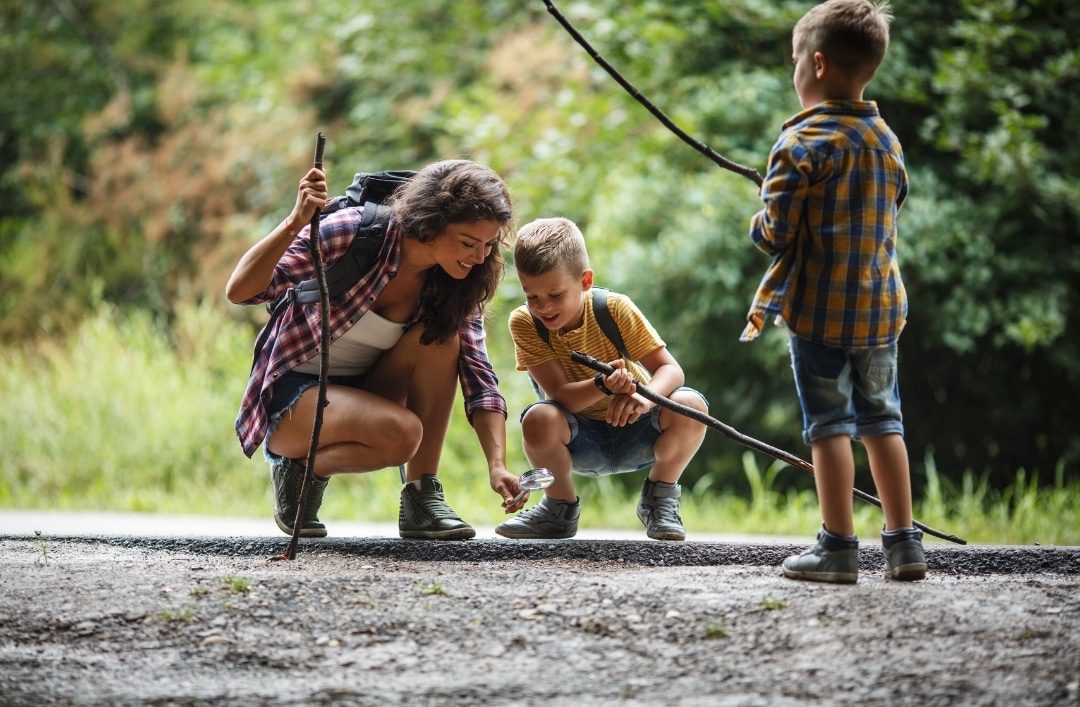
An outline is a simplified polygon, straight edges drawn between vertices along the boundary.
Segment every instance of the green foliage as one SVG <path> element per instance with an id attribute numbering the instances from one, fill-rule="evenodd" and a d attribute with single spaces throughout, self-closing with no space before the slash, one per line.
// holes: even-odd
<path id="1" fill-rule="evenodd" d="M 327 133 L 331 191 L 342 192 L 355 172 L 465 155 L 489 163 L 508 178 L 521 222 L 557 213 L 575 219 L 585 232 L 598 281 L 630 295 L 653 321 L 718 419 L 774 446 L 805 453 L 783 331 L 771 328 L 752 346 L 736 341 L 766 259 L 746 239 L 747 222 L 758 206 L 755 188 L 684 145 L 594 63 L 537 2 L 359 2 L 351 4 L 123 0 L 45 3 L 21 0 L 0 8 L 0 181 L 0 378 L 11 402 L 1 412 L 0 505 L 73 507 L 91 500 L 110 508 L 262 513 L 270 497 L 261 460 L 244 460 L 230 431 L 261 309 L 224 308 L 219 295 L 237 257 L 291 207 L 296 182 L 309 165 L 316 131 Z M 894 4 L 893 45 L 868 91 L 904 143 L 913 189 L 901 215 L 899 248 L 912 311 L 901 345 L 901 384 L 917 497 L 945 493 L 923 510 L 947 527 L 962 508 L 999 508 L 986 537 L 1036 537 L 1046 529 L 1006 529 L 1023 499 L 1054 506 L 1071 500 L 1080 462 L 1080 334 L 1078 318 L 1080 174 L 1072 118 L 1080 107 L 1080 6 L 1056 1 L 967 0 L 949 4 L 912 0 Z M 727 157 L 762 169 L 782 122 L 799 109 L 788 73 L 791 27 L 811 1 L 560 2 L 562 11 L 611 63 L 683 128 Z M 790 518 L 779 525 L 801 535 L 816 525 L 811 482 L 800 473 L 749 472 L 745 448 L 711 432 L 683 479 L 695 492 L 683 509 L 700 527 L 755 528 L 771 505 Z M 484 524 L 500 520 L 476 444 L 458 404 L 444 460 L 452 503 Z M 489 344 L 509 402 L 511 467 L 524 469 L 515 420 L 533 394 L 514 366 L 505 317 L 522 297 L 511 273 L 493 306 Z M 326 506 L 329 517 L 393 518 L 399 483 L 391 470 L 335 484 Z M 582 496 L 599 520 L 631 524 L 638 478 L 582 482 Z M 858 483 L 871 487 L 863 462 Z"/>

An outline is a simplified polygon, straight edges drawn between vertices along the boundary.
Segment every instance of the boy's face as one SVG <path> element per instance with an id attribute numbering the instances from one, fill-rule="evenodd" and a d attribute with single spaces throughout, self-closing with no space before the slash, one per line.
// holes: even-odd
<path id="1" fill-rule="evenodd" d="M 584 293 L 591 289 L 593 281 L 593 271 L 589 269 L 579 276 L 573 275 L 560 268 L 538 276 L 531 277 L 519 273 L 519 280 L 526 297 L 526 303 L 531 313 L 542 321 L 548 330 L 572 330 L 581 326 L 583 322 L 585 301 Z"/>
<path id="2" fill-rule="evenodd" d="M 803 109 L 807 109 L 825 100 L 825 93 L 819 72 L 823 58 L 821 53 L 812 51 L 803 37 L 801 32 L 795 32 L 792 38 L 792 59 L 794 64 L 793 83 Z"/>

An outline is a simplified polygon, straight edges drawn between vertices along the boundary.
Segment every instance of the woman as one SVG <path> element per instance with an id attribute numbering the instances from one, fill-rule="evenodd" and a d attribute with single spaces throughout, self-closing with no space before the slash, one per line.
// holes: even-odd
<path id="1" fill-rule="evenodd" d="M 331 346 L 327 397 L 313 475 L 300 534 L 311 538 L 327 535 L 317 514 L 329 477 L 340 473 L 362 473 L 407 463 L 406 483 L 400 495 L 399 534 L 407 538 L 464 539 L 476 534 L 448 505 L 436 475 L 453 405 L 455 378 L 460 378 L 466 411 L 486 457 L 491 486 L 503 499 L 506 512 L 517 511 L 518 478 L 507 470 L 505 456 L 505 404 L 484 346 L 483 307 L 493 296 L 505 269 L 500 250 L 512 231 L 512 202 L 505 184 L 492 169 L 466 160 L 448 160 L 429 165 L 394 193 L 388 203 L 392 213 L 385 240 L 371 270 L 330 305 Z M 235 429 L 249 458 L 261 442 L 270 465 L 275 495 L 275 519 L 280 530 L 292 534 L 317 405 L 321 311 L 317 304 L 292 304 L 268 333 L 268 340 L 255 360 Z M 238 261 L 225 290 L 230 302 L 250 305 L 274 302 L 293 285 L 315 275 L 309 251 L 310 220 L 327 202 L 326 174 L 313 167 L 300 183 L 296 204 L 289 217 L 254 246 Z M 363 206 L 331 213 L 319 223 L 323 260 L 328 268 L 347 250 L 363 215 Z"/>

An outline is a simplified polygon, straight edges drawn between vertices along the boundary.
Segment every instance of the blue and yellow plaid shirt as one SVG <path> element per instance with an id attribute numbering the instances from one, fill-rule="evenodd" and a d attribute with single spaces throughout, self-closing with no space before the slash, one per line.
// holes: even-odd
<path id="1" fill-rule="evenodd" d="M 750 341 L 760 333 L 768 316 L 780 316 L 795 336 L 826 346 L 849 349 L 876 348 L 896 343 L 907 317 L 907 300 L 896 254 L 896 217 L 909 189 L 900 142 L 881 117 L 874 101 L 825 101 L 792 117 L 786 124 L 772 151 L 760 195 L 766 207 L 752 218 L 750 236 L 756 247 L 775 258 L 758 287 L 741 340 Z"/>

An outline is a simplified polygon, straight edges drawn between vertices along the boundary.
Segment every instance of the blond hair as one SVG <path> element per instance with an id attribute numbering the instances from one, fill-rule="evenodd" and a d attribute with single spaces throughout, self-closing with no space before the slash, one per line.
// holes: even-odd
<path id="1" fill-rule="evenodd" d="M 537 219 L 525 225 L 518 231 L 514 249 L 514 266 L 519 273 L 531 277 L 542 276 L 559 268 L 575 276 L 583 274 L 590 266 L 583 235 L 574 222 L 562 217 Z"/>
<path id="2" fill-rule="evenodd" d="M 830 59 L 837 68 L 852 79 L 866 83 L 870 81 L 884 57 L 889 44 L 889 27 L 893 17 L 887 0 L 828 0 L 808 11 L 795 25 L 794 35 L 800 47 L 811 52 L 820 52 Z"/>

